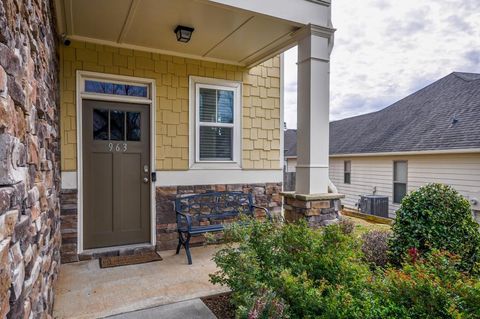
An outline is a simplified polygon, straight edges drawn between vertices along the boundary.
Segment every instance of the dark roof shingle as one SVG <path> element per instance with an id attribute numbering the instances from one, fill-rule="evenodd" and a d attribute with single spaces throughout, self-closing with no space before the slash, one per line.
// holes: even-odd
<path id="1" fill-rule="evenodd" d="M 422 89 L 379 111 L 337 121 L 330 122 L 330 154 L 380 153 L 395 152 L 463 149 L 480 148 L 480 74 L 454 72 Z M 286 150 L 286 156 L 296 156 L 296 141 L 294 146 L 290 145 Z M 287 147 L 287 136 L 291 130 L 287 130 L 285 134 L 285 146 Z M 296 140 L 296 130 L 293 136 L 288 138 Z"/>
<path id="2" fill-rule="evenodd" d="M 332 122 L 330 124 L 330 154 L 343 154 L 414 151 L 463 149 L 480 148 L 480 74 L 462 73 L 453 73 L 418 91 L 382 110 L 372 113 Z"/>
<path id="3" fill-rule="evenodd" d="M 290 129 L 284 131 L 284 146 L 285 156 L 297 156 L 297 143 L 296 145 L 297 137 L 296 130 Z"/>

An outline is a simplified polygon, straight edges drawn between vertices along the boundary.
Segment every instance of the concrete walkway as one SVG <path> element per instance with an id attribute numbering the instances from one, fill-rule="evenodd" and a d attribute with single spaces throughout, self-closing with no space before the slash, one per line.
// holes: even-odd
<path id="1" fill-rule="evenodd" d="M 190 300 L 156 307 L 141 310 L 108 317 L 110 319 L 156 319 L 160 318 L 177 319 L 216 319 L 216 317 L 204 303 L 199 299 Z"/>
<path id="2" fill-rule="evenodd" d="M 179 255 L 175 255 L 175 251 L 161 251 L 163 261 L 120 267 L 100 269 L 98 260 L 87 261 L 62 265 L 55 289 L 54 317 L 58 319 L 89 318 L 99 318 L 184 301 L 228 291 L 227 287 L 215 286 L 209 282 L 209 275 L 217 270 L 216 265 L 211 259 L 218 246 L 192 248 L 193 265 L 188 265 L 184 250 Z"/>

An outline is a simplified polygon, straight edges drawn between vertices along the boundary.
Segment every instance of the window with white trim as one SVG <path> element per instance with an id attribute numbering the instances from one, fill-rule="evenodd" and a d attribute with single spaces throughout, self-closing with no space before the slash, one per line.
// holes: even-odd
<path id="1" fill-rule="evenodd" d="M 195 164 L 202 167 L 207 167 L 218 168 L 218 165 L 231 166 L 231 165 L 240 166 L 240 134 L 241 130 L 240 111 L 240 83 L 222 80 L 195 78 L 190 89 L 195 91 L 195 124 L 194 131 L 195 139 L 194 151 L 195 149 L 194 160 Z"/>
<path id="2" fill-rule="evenodd" d="M 394 161 L 393 184 L 393 203 L 397 203 L 400 204 L 402 200 L 405 196 L 407 192 L 408 168 L 408 161 Z"/>
<path id="3" fill-rule="evenodd" d="M 351 184 L 351 161 L 344 161 L 344 184 Z"/>

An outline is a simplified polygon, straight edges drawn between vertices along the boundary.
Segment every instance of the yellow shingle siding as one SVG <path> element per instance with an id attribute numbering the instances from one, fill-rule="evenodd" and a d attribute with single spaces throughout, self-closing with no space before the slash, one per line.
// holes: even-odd
<path id="1" fill-rule="evenodd" d="M 230 65 L 112 47 L 82 42 L 73 41 L 69 47 L 61 46 L 60 52 L 61 62 L 60 75 L 61 87 L 61 163 L 63 171 L 76 171 L 76 110 L 75 106 L 76 86 L 76 71 L 81 70 L 156 79 L 156 170 L 188 170 L 189 160 L 189 75 L 239 81 L 243 81 L 242 136 L 242 166 L 246 169 L 280 169 L 280 57 L 275 57 L 251 69 Z"/>

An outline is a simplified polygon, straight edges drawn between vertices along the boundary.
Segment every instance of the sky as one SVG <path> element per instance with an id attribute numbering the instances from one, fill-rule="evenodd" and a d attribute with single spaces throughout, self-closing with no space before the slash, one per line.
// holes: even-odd
<path id="1" fill-rule="evenodd" d="M 332 23 L 336 29 L 334 47 L 331 57 L 330 100 L 330 120 L 337 120 L 375 111 L 384 108 L 435 81 L 455 71 L 480 73 L 480 0 L 332 0 Z M 285 119 L 288 128 L 296 128 L 296 101 L 297 79 L 296 74 L 297 48 L 285 52 Z"/>

